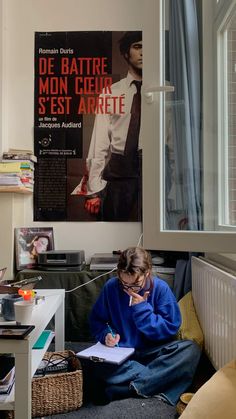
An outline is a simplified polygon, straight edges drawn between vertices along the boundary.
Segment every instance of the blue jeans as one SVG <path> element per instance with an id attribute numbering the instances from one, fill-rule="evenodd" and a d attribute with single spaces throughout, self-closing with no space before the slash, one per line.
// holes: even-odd
<path id="1" fill-rule="evenodd" d="M 111 399 L 130 397 L 134 394 L 144 397 L 149 397 L 159 395 L 172 405 L 177 403 L 181 394 L 186 391 L 191 384 L 201 355 L 201 349 L 197 344 L 189 340 L 176 340 L 152 348 L 140 351 L 136 350 L 134 356 L 120 365 L 104 364 L 96 363 L 91 366 L 91 370 L 93 374 L 94 380 L 98 379 L 104 383 Z"/>

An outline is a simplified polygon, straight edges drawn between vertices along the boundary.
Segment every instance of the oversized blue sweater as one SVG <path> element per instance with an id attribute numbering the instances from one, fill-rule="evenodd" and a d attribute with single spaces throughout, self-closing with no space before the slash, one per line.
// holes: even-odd
<path id="1" fill-rule="evenodd" d="M 120 337 L 119 346 L 129 347 L 133 347 L 137 349 L 142 349 L 162 343 L 164 341 L 172 340 L 179 328 L 181 323 L 181 314 L 176 300 L 168 284 L 162 280 L 156 277 L 153 278 L 154 285 L 147 300 L 129 307 L 129 297 L 121 287 L 117 277 L 113 277 L 107 281 L 92 309 L 90 316 L 90 325 L 92 334 L 96 340 L 104 344 L 106 335 L 109 331 L 107 325 L 108 323 L 115 333 L 119 333 Z"/>

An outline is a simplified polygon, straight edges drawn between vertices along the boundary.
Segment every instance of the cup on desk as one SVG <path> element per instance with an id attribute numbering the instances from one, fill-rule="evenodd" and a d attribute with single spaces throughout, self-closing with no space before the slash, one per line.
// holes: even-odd
<path id="1" fill-rule="evenodd" d="M 31 322 L 32 315 L 33 309 L 35 304 L 34 301 L 30 301 L 22 300 L 24 301 L 19 301 L 15 302 L 14 306 L 15 310 L 15 319 L 17 324 L 22 325 L 29 325 Z"/>
<path id="2" fill-rule="evenodd" d="M 15 320 L 15 316 L 14 303 L 23 300 L 23 297 L 22 297 L 17 294 L 10 294 L 3 297 L 2 296 L 1 313 L 2 317 L 7 321 L 11 321 Z"/>

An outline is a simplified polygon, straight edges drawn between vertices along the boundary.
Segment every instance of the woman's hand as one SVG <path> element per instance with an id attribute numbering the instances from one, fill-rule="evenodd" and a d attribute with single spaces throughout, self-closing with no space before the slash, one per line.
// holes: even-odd
<path id="1" fill-rule="evenodd" d="M 131 305 L 133 305 L 138 304 L 144 301 L 147 301 L 147 299 L 150 293 L 149 291 L 144 292 L 144 295 L 141 295 L 131 290 L 123 290 L 131 297 L 132 297 L 130 306 Z"/>
<path id="2" fill-rule="evenodd" d="M 113 347 L 117 345 L 120 339 L 120 335 L 118 334 L 117 334 L 113 337 L 111 333 L 108 333 L 105 338 L 105 342 L 106 346 Z"/>

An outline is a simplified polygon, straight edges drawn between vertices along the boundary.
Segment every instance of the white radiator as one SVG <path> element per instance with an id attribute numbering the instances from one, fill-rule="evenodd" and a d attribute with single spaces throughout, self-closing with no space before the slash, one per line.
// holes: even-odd
<path id="1" fill-rule="evenodd" d="M 236 276 L 233 275 L 209 263 L 204 260 L 192 257 L 192 291 L 195 308 L 204 334 L 204 348 L 215 369 L 219 369 L 228 362 L 236 358 Z"/>

